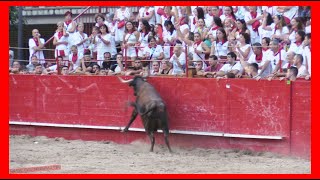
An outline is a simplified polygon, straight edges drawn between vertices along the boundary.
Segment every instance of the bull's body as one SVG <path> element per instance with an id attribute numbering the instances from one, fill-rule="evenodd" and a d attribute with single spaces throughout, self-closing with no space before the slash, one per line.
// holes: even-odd
<path id="1" fill-rule="evenodd" d="M 134 90 L 134 94 L 136 97 L 136 101 L 131 103 L 134 108 L 132 113 L 131 118 L 128 124 L 123 131 L 128 131 L 130 126 L 136 118 L 138 114 L 141 116 L 145 130 L 149 137 L 151 142 L 151 146 L 150 151 L 153 151 L 155 141 L 154 132 L 157 132 L 158 129 L 162 129 L 165 137 L 165 142 L 168 147 L 169 151 L 172 152 L 169 143 L 168 137 L 169 133 L 168 122 L 168 117 L 166 107 L 164 102 L 158 93 L 152 85 L 145 81 L 144 81 L 142 77 L 136 76 L 133 80 L 127 81 L 129 84 L 129 86 L 133 86 Z"/>

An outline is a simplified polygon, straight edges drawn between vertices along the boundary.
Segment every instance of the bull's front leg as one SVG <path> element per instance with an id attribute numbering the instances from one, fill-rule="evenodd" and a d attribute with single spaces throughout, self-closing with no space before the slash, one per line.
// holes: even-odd
<path id="1" fill-rule="evenodd" d="M 135 107 L 132 113 L 131 118 L 128 124 L 122 131 L 123 132 L 127 132 L 129 128 L 133 122 L 136 118 L 138 114 L 137 110 L 136 109 Z"/>

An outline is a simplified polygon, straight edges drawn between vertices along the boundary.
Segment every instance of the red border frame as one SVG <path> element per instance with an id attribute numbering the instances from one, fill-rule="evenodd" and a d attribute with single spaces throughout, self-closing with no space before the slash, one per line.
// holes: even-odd
<path id="1" fill-rule="evenodd" d="M 301 178 L 319 178 L 320 171 L 319 164 L 319 144 L 317 143 L 317 132 L 319 125 L 319 120 L 317 122 L 318 112 L 315 108 L 318 97 L 313 95 L 317 93 L 312 93 L 312 105 L 311 109 L 312 115 L 312 144 L 311 148 L 312 154 L 311 163 L 312 165 L 311 170 L 311 174 L 306 175 L 282 174 L 269 174 L 257 175 L 239 174 L 208 175 L 170 174 L 166 175 L 158 174 L 151 175 L 143 174 L 129 175 L 131 174 L 123 175 L 95 175 L 91 174 L 87 175 L 77 174 L 79 175 L 71 174 L 49 175 L 51 174 L 43 175 L 15 175 L 9 174 L 9 144 L 8 140 L 9 130 L 8 120 L 9 121 L 8 111 L 9 113 L 8 86 L 6 88 L 2 88 L 2 99 L 3 104 L 1 109 L 1 113 L 3 118 L 0 125 L 1 129 L 1 141 L 6 145 L 2 149 L 2 155 L 3 157 L 0 166 L 1 178 L 32 178 L 36 179 L 41 178 L 77 178 L 81 179 L 88 178 L 113 178 L 117 179 L 124 178 L 140 179 L 159 178 L 179 178 L 188 179 L 195 178 L 199 179 L 201 178 L 205 179 L 212 178 L 245 178 L 249 179 L 256 178 L 290 178 L 294 179 Z M 117 2 L 113 1 L 96 1 L 88 3 L 87 1 L 79 2 L 63 1 L 65 2 L 54 1 L 56 2 L 44 1 L 40 2 L 28 1 L 29 2 L 21 1 L 10 2 L 4 1 L 6 2 L 0 2 L 0 12 L 2 12 L 0 17 L 5 27 L 0 29 L 3 36 L 2 42 L 0 45 L 2 50 L 6 50 L 4 58 L 5 65 L 0 67 L 3 74 L 1 77 L 2 83 L 8 85 L 8 74 L 7 65 L 8 61 L 5 60 L 9 58 L 7 52 L 9 44 L 9 6 L 37 6 L 50 5 L 83 6 L 108 6 L 121 5 L 130 6 L 161 5 L 165 3 L 161 1 L 156 1 L 152 2 L 148 1 L 121 1 Z M 175 2 L 169 1 L 164 4 L 167 5 L 169 4 L 174 5 L 199 5 L 261 5 L 275 5 L 275 2 L 269 1 L 221 1 L 217 2 L 195 1 L 179 1 Z M 279 2 L 278 0 L 277 4 L 284 5 L 297 5 L 301 6 L 305 5 L 312 6 L 312 22 L 313 32 L 316 32 L 320 22 L 319 19 L 318 12 L 320 12 L 319 2 L 305 1 L 301 1 Z M 317 48 L 319 42 L 313 41 L 313 48 L 312 57 L 319 57 L 319 52 Z M 317 83 L 312 83 L 312 92 L 318 92 L 317 91 Z M 319 40 L 320 38 L 318 33 L 313 33 L 313 39 Z M 318 60 L 313 61 L 313 69 L 318 66 Z M 313 82 L 317 82 L 318 77 L 314 76 L 312 80 Z"/>

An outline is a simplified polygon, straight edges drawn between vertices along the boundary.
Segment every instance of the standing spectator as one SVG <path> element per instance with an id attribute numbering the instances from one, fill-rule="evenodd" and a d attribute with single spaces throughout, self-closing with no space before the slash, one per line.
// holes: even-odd
<path id="1" fill-rule="evenodd" d="M 123 51 L 122 51 L 126 57 L 127 58 L 130 60 L 132 60 L 132 64 L 133 66 L 133 61 L 137 58 L 137 54 L 138 50 L 136 46 L 138 42 L 140 35 L 140 34 L 133 25 L 134 24 L 130 21 L 128 21 L 125 26 L 126 28 L 126 32 L 125 30 L 123 45 L 122 47 Z"/>
<path id="2" fill-rule="evenodd" d="M 231 21 L 235 21 L 236 19 L 236 17 L 233 11 L 233 10 L 232 6 L 225 6 L 224 9 L 223 13 L 224 12 L 220 17 L 221 21 L 224 22 L 225 20 L 225 19 L 229 18 L 233 20 Z"/>
<path id="3" fill-rule="evenodd" d="M 140 22 L 140 34 L 139 39 L 137 44 L 138 52 L 138 57 L 141 59 L 145 58 L 144 57 L 143 52 L 146 46 L 147 48 L 148 44 L 148 39 L 151 35 L 152 37 L 151 27 L 148 22 L 147 20 L 142 20 L 142 22 Z"/>
<path id="4" fill-rule="evenodd" d="M 95 22 L 95 26 L 99 28 L 103 25 L 106 24 L 105 17 L 103 14 L 99 13 L 97 14 L 95 14 L 95 19 L 94 17 L 96 24 Z"/>
<path id="5" fill-rule="evenodd" d="M 164 24 L 166 30 L 163 34 L 164 43 L 165 43 L 163 48 L 164 50 L 164 55 L 166 59 L 168 59 L 172 56 L 173 52 L 173 47 L 175 46 L 177 37 L 177 33 L 175 28 L 171 21 L 170 20 L 166 20 Z"/>
<path id="6" fill-rule="evenodd" d="M 45 63 L 45 59 L 43 50 L 45 41 L 43 38 L 40 38 L 41 36 L 38 29 L 33 29 L 32 31 L 32 35 L 33 37 L 29 39 L 29 64 L 31 64 L 31 58 L 33 55 L 37 56 L 38 59 L 40 59 L 40 63 L 43 64 Z"/>
<path id="7" fill-rule="evenodd" d="M 64 24 L 63 23 L 64 27 L 65 32 L 64 35 L 68 37 L 68 46 L 67 48 L 69 54 L 71 50 L 71 46 L 74 45 L 75 45 L 74 40 L 74 34 L 76 31 L 76 26 L 77 26 L 76 22 L 72 20 L 72 13 L 69 11 L 67 11 L 64 15 L 65 19 Z"/>
<path id="8" fill-rule="evenodd" d="M 174 48 L 174 53 L 170 59 L 170 61 L 173 65 L 173 68 L 172 75 L 183 75 L 181 74 L 185 73 L 186 58 L 186 54 L 182 51 L 182 47 L 181 44 L 177 44 Z"/>
<path id="9" fill-rule="evenodd" d="M 286 23 L 289 24 L 292 19 L 298 16 L 298 6 L 278 6 L 276 10 L 277 10 L 277 13 L 279 13 L 284 16 Z"/>
<path id="10" fill-rule="evenodd" d="M 109 32 L 108 28 L 104 23 L 100 28 L 101 34 L 99 34 L 97 35 L 98 39 L 97 46 L 97 59 L 99 66 L 101 65 L 103 60 L 104 60 L 104 53 L 107 52 L 112 52 L 111 39 L 111 34 Z"/>
<path id="11" fill-rule="evenodd" d="M 92 29 L 92 33 L 89 38 L 90 38 L 90 42 L 89 49 L 91 53 L 92 51 L 91 57 L 92 55 L 92 58 L 96 60 L 97 58 L 97 48 L 98 36 L 97 36 L 100 32 L 99 28 L 97 26 L 93 26 Z"/>
<path id="12" fill-rule="evenodd" d="M 272 74 L 276 74 L 277 73 L 280 68 L 281 70 L 279 71 L 282 71 L 283 70 L 279 67 L 283 67 L 281 66 L 286 63 L 285 58 L 286 60 L 286 51 L 279 46 L 279 41 L 275 39 L 270 42 L 270 47 L 271 51 L 268 56 L 268 60 L 272 61 L 271 62 L 272 68 Z"/>
<path id="13" fill-rule="evenodd" d="M 216 73 L 216 77 L 221 77 L 225 76 L 228 72 L 230 72 L 236 75 L 239 73 L 242 74 L 242 67 L 240 63 L 241 62 L 236 62 L 237 56 L 234 52 L 229 52 L 227 55 L 227 57 L 228 63 L 223 65 L 221 69 Z"/>
<path id="14" fill-rule="evenodd" d="M 308 73 L 309 75 L 305 78 L 308 79 L 311 77 L 311 34 L 309 33 L 308 35 L 307 33 L 304 41 L 304 44 L 302 45 L 306 46 L 304 48 L 304 53 L 303 53 L 305 64 L 306 62 L 306 67 L 308 71 Z"/>
<path id="15" fill-rule="evenodd" d="M 303 43 L 305 39 L 305 32 L 301 30 L 297 31 L 297 32 L 295 36 L 295 42 L 291 42 L 290 47 L 288 50 L 288 51 L 292 51 L 296 53 L 297 54 L 303 54 Z"/>
<path id="16" fill-rule="evenodd" d="M 239 52 L 240 56 L 241 56 L 245 59 L 243 60 L 248 60 L 252 53 L 252 49 L 250 43 L 250 35 L 246 33 L 241 33 L 240 35 L 239 42 L 236 46 L 236 50 Z"/>
<path id="17" fill-rule="evenodd" d="M 193 60 L 196 61 L 202 61 L 203 66 L 202 69 L 205 69 L 207 66 L 205 62 L 205 55 L 209 55 L 210 53 L 210 49 L 207 45 L 207 44 L 202 41 L 200 33 L 194 33 L 194 37 L 193 50 Z"/>
<path id="18" fill-rule="evenodd" d="M 149 6 L 145 6 L 141 8 L 140 7 L 138 17 L 138 21 L 143 22 L 141 21 L 145 20 L 151 25 L 155 25 L 155 20 L 156 20 L 154 8 Z"/>
<path id="19" fill-rule="evenodd" d="M 288 44 L 289 44 L 295 41 L 295 37 L 297 32 L 300 30 L 304 31 L 305 29 L 304 24 L 303 26 L 302 18 L 298 17 L 296 17 L 292 19 L 291 22 L 291 28 L 289 32 L 289 35 L 288 40 L 289 40 Z"/>
<path id="20" fill-rule="evenodd" d="M 77 46 L 78 52 L 84 53 L 86 49 L 87 49 L 90 42 L 89 41 L 88 35 L 87 34 L 83 32 L 84 28 L 84 25 L 81 21 L 79 24 L 78 22 L 77 29 L 78 31 L 74 33 L 74 44 Z"/>
<path id="21" fill-rule="evenodd" d="M 258 32 L 258 28 L 260 25 L 260 21 L 263 17 L 262 15 L 258 15 L 257 8 L 257 6 L 249 6 L 249 12 L 246 12 L 245 15 L 245 20 L 247 24 L 247 26 L 250 31 L 251 43 L 254 43 L 259 42 L 260 38 Z"/>
<path id="22" fill-rule="evenodd" d="M 240 55 L 240 61 L 243 68 L 243 69 L 247 69 L 248 65 L 251 63 L 256 63 L 258 66 L 258 73 L 261 78 L 263 78 L 269 75 L 272 71 L 272 67 L 270 63 L 270 60 L 268 60 L 268 56 L 262 52 L 262 48 L 260 43 L 256 43 L 252 45 L 253 52 L 254 53 L 250 56 L 248 61 L 246 62 Z"/>
<path id="23" fill-rule="evenodd" d="M 217 37 L 215 42 L 212 43 L 210 55 L 215 55 L 219 58 L 217 59 L 226 59 L 227 54 L 229 51 L 229 44 L 225 30 L 222 28 L 218 28 L 216 32 L 217 33 L 216 37 Z"/>
<path id="24" fill-rule="evenodd" d="M 265 12 L 264 11 L 262 20 L 262 24 L 258 29 L 258 33 L 260 38 L 259 42 L 263 41 L 262 40 L 262 38 L 267 37 L 271 37 L 274 32 L 275 25 L 272 17 L 270 13 Z"/>
<path id="25" fill-rule="evenodd" d="M 208 32 L 207 35 L 207 37 L 206 38 L 210 40 L 213 40 L 211 39 L 215 40 L 216 38 L 216 32 L 218 28 L 223 28 L 223 26 L 220 18 L 218 17 L 213 17 L 212 26 L 208 26 L 211 27 Z M 215 5 L 214 7 L 216 7 Z"/>
<path id="26" fill-rule="evenodd" d="M 57 56 L 62 56 L 64 60 L 68 60 L 68 58 L 69 52 L 67 47 L 68 45 L 68 35 L 67 37 L 66 32 L 63 27 L 63 22 L 58 22 L 57 24 L 58 28 L 56 33 L 54 34 L 53 45 L 55 45 L 56 46 L 55 51 L 55 58 L 59 57 Z"/>
<path id="27" fill-rule="evenodd" d="M 160 25 L 161 23 L 162 27 L 165 27 L 165 24 L 166 21 L 171 21 L 171 24 L 175 23 L 176 20 L 175 19 L 174 15 L 175 15 L 173 11 L 172 13 L 172 6 L 165 6 L 164 9 L 164 14 L 162 14 L 160 20 Z M 167 29 L 165 28 L 164 29 L 164 34 L 166 33 Z"/>
<path id="28" fill-rule="evenodd" d="M 148 41 L 148 46 L 144 48 L 144 52 L 143 53 L 145 57 L 144 58 L 144 59 L 151 60 L 161 60 L 165 57 L 164 56 L 163 50 L 161 46 L 156 44 L 156 40 L 155 37 L 149 36 Z"/>
<path id="29" fill-rule="evenodd" d="M 115 34 L 115 41 L 120 44 L 121 47 L 122 45 L 124 40 L 124 36 L 127 22 L 129 19 L 131 15 L 131 14 L 128 7 L 124 6 L 120 6 L 120 8 L 116 10 L 115 15 L 113 20 L 116 21 L 115 27 L 116 25 Z M 131 23 L 132 25 L 132 22 Z"/>
<path id="30" fill-rule="evenodd" d="M 241 32 L 242 33 L 248 33 L 246 34 L 250 35 L 250 32 L 248 28 L 247 27 L 246 23 L 244 19 L 237 19 L 236 22 L 236 29 L 235 27 L 232 31 L 232 35 L 234 35 L 238 41 L 240 37 Z"/>
<path id="31" fill-rule="evenodd" d="M 262 39 L 261 45 L 262 47 L 262 54 L 263 52 L 264 56 L 267 56 L 268 53 L 271 53 L 271 51 L 269 47 L 270 42 L 270 38 L 269 37 L 265 37 L 263 38 Z"/>

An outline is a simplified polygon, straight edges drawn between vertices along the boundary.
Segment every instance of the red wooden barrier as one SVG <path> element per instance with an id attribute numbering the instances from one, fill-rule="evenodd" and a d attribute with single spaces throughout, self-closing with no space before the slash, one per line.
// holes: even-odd
<path id="1" fill-rule="evenodd" d="M 225 79 L 221 80 L 202 78 L 188 78 L 158 77 L 147 79 L 160 93 L 167 105 L 170 119 L 169 123 L 171 132 L 170 139 L 171 143 L 178 146 L 186 146 L 216 148 L 235 148 L 259 151 L 268 151 L 308 158 L 310 158 L 310 131 L 311 127 L 310 110 L 311 105 L 310 82 L 304 81 L 298 81 L 288 84 L 284 81 L 257 81 L 249 79 Z M 144 133 L 131 131 L 125 134 L 119 132 L 120 127 L 124 127 L 130 118 L 132 107 L 126 108 L 125 102 L 134 100 L 133 91 L 125 84 L 120 83 L 116 77 L 100 76 L 44 76 L 22 75 L 10 75 L 10 134 L 46 135 L 50 137 L 64 137 L 70 139 L 97 140 L 111 140 L 121 143 L 127 143 L 140 138 L 149 141 Z M 132 125 L 133 130 L 140 131 L 143 126 L 139 117 Z M 157 142 L 163 143 L 161 138 L 157 138 Z M 25 126 L 30 123 L 34 126 Z M 74 128 L 66 128 L 71 125 Z"/>

